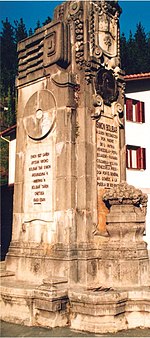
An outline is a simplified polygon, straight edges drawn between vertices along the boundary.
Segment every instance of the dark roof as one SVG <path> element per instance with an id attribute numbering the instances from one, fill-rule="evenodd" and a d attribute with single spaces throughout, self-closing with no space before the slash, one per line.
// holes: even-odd
<path id="1" fill-rule="evenodd" d="M 16 124 L 6 129 L 1 132 L 0 133 L 0 137 L 3 136 L 9 136 L 13 133 L 16 132 L 16 127 L 17 125 Z"/>

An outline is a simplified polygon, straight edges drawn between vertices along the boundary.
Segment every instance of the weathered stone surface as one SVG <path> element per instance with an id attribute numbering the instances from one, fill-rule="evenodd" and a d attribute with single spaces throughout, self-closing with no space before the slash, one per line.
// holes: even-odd
<path id="1" fill-rule="evenodd" d="M 14 281 L 16 280 L 9 277 L 6 284 L 2 282 L 1 289 L 1 308 L 5 309 L 1 313 L 1 317 L 3 320 L 17 323 L 21 323 L 25 325 L 34 326 L 38 325 L 50 327 L 61 326 L 66 326 L 68 323 L 68 314 L 67 307 L 68 301 L 67 288 L 63 289 L 66 282 L 64 279 L 55 278 L 55 282 L 53 284 L 52 280 L 46 281 L 44 281 L 43 285 L 38 286 L 38 285 L 25 282 L 21 281 Z M 47 325 L 46 322 L 46 317 L 47 319 Z"/>
<path id="2" fill-rule="evenodd" d="M 85 330 L 85 329 L 90 332 L 98 333 L 111 332 L 115 332 L 122 329 L 126 327 L 124 314 L 125 312 L 125 308 L 127 297 L 127 293 L 125 292 L 120 293 L 113 291 L 107 292 L 100 292 L 84 291 L 80 289 L 76 291 L 70 291 L 69 296 L 71 303 L 72 312 L 73 314 L 71 322 L 71 328 L 76 329 Z"/>
<path id="3" fill-rule="evenodd" d="M 126 183 L 128 182 L 121 182 L 121 183 L 117 185 L 115 189 L 112 189 L 107 192 L 103 195 L 103 199 L 104 201 L 108 201 L 110 205 L 117 205 L 121 204 L 126 205 L 131 205 L 145 207 L 146 209 L 148 199 L 147 195 L 143 193 L 140 189 L 135 188 L 135 187 L 128 184 Z"/>
<path id="4" fill-rule="evenodd" d="M 73 328 L 97 333 L 112 332 L 138 325 L 134 315 L 138 314 L 140 324 L 149 326 L 149 289 L 147 294 L 148 300 L 144 309 L 145 294 L 138 292 L 139 302 L 132 292 L 136 287 L 149 286 L 149 265 L 147 249 L 142 237 L 144 231 L 146 199 L 140 192 L 119 182 L 125 178 L 125 146 L 123 121 L 124 87 L 123 73 L 120 68 L 119 25 L 119 17 L 121 10 L 116 1 L 67 1 L 56 8 L 52 22 L 36 31 L 34 35 L 20 42 L 18 46 L 19 72 L 17 81 L 18 97 L 16 167 L 12 240 L 6 260 L 6 269 L 1 287 L 2 319 L 31 325 L 52 327 L 69 325 Z M 10 279 L 9 272 L 16 275 Z M 130 285 L 131 293 L 127 292 Z"/>
<path id="5" fill-rule="evenodd" d="M 145 228 L 145 211 L 147 200 L 147 196 L 137 189 L 122 181 L 116 188 L 110 190 L 103 195 L 103 199 L 107 205 L 110 204 L 110 212 L 107 216 L 107 221 L 106 228 L 109 236 L 109 240 L 108 244 L 109 248 L 107 255 L 107 263 L 110 260 L 112 268 L 117 262 L 117 265 L 118 274 L 112 280 L 112 285 L 119 286 L 119 284 L 123 286 L 138 285 L 149 285 L 149 260 L 147 246 L 143 239 L 143 235 Z M 142 277 L 144 271 L 144 279 Z M 112 276 L 112 271 L 111 273 L 110 279 Z"/>
<path id="6" fill-rule="evenodd" d="M 86 291 L 82 289 L 76 289 L 76 291 L 70 290 L 69 295 L 71 302 L 71 308 L 73 313 L 72 317 L 71 326 L 74 329 L 79 329 L 86 330 L 86 328 L 89 332 L 100 333 L 111 332 L 115 332 L 124 329 L 139 327 L 150 327 L 150 317 L 149 313 L 150 299 L 150 288 L 138 288 L 134 290 L 130 290 L 126 289 L 126 291 L 120 290 L 103 291 L 104 287 L 101 291 Z"/>
<path id="7" fill-rule="evenodd" d="M 2 280 L 1 287 L 1 319 L 5 320 L 6 321 L 17 323 L 21 323 L 25 325 L 29 325 L 29 326 L 33 324 L 33 316 L 32 318 L 33 306 L 34 292 L 35 284 L 30 284 L 16 281 L 15 279 L 11 277 L 7 277 L 7 282 Z"/>

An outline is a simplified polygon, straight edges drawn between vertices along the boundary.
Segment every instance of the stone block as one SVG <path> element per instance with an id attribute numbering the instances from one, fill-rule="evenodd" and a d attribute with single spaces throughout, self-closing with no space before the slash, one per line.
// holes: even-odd
<path id="1" fill-rule="evenodd" d="M 78 330 L 86 330 L 90 332 L 99 333 L 111 332 L 115 332 L 122 329 L 126 327 L 124 314 L 125 310 L 125 306 L 127 297 L 127 294 L 125 293 L 107 292 L 109 293 L 101 292 L 85 292 L 81 289 L 76 292 L 70 292 L 69 296 L 71 303 L 71 314 L 72 312 L 71 328 Z"/>
<path id="2" fill-rule="evenodd" d="M 128 291 L 128 300 L 126 306 L 126 317 L 128 325 L 128 328 L 145 327 L 150 328 L 150 288 L 148 287 L 141 287 L 143 288 L 138 288 L 133 291 L 133 290 Z"/>
<path id="3" fill-rule="evenodd" d="M 1 312 L 1 318 L 2 320 L 11 322 L 15 323 L 19 323 L 30 326 L 33 324 L 33 315 L 32 317 L 33 309 L 33 304 L 34 292 L 35 284 L 29 284 L 22 282 L 14 282 L 14 278 L 7 277 L 7 284 L 5 278 L 3 279 L 4 283 L 2 281 L 1 288 L 1 309 L 3 309 Z"/>
<path id="4" fill-rule="evenodd" d="M 67 281 L 67 280 L 63 278 L 54 277 L 52 278 L 48 278 L 43 280 L 43 284 L 38 287 L 35 291 L 34 310 L 35 325 L 38 325 L 45 326 L 45 318 L 47 318 L 47 327 L 64 326 L 68 325 L 68 312 L 67 308 L 69 300 L 68 298 Z"/>

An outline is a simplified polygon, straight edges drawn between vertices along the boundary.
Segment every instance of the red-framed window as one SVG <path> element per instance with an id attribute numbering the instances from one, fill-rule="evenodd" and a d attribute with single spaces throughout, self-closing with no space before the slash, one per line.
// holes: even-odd
<path id="1" fill-rule="evenodd" d="M 146 149 L 141 147 L 131 145 L 127 145 L 126 148 L 126 166 L 128 169 L 132 169 L 145 170 L 146 168 Z"/>
<path id="2" fill-rule="evenodd" d="M 131 99 L 126 98 L 126 120 L 134 122 L 144 123 L 145 121 L 145 106 L 144 102 Z"/>

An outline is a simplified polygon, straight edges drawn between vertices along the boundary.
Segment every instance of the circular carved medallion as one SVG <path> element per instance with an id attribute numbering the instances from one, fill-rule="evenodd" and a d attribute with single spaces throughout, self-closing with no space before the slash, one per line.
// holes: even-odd
<path id="1" fill-rule="evenodd" d="M 35 92 L 29 99 L 25 107 L 24 116 L 24 125 L 27 133 L 29 137 L 35 140 L 40 140 L 44 138 L 49 134 L 52 129 L 54 125 L 56 112 L 56 103 L 55 99 L 53 95 L 50 91 L 46 90 L 40 90 L 42 91 Z"/>

